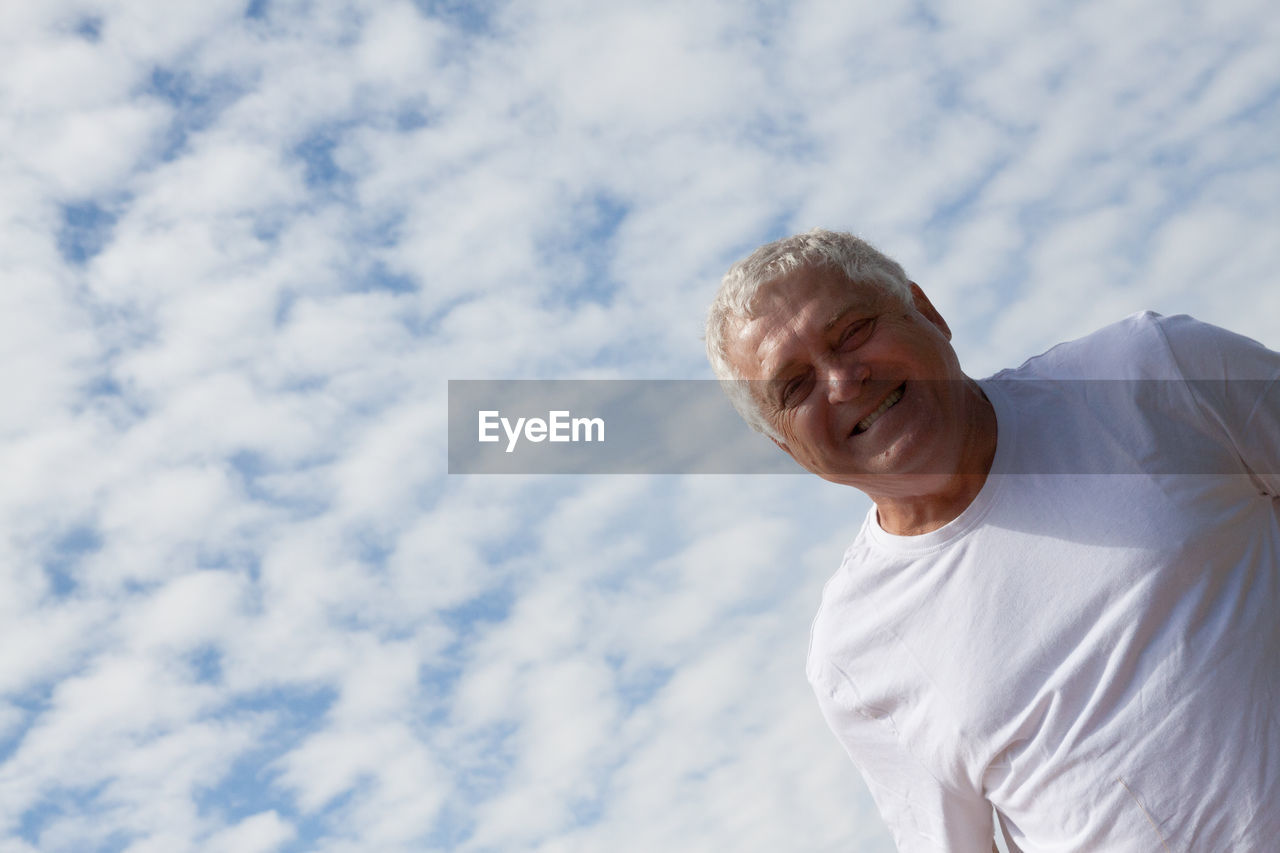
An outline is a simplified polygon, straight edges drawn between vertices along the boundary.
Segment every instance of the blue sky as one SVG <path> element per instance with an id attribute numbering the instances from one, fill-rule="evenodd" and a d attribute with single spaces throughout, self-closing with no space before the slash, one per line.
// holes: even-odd
<path id="1" fill-rule="evenodd" d="M 727 264 L 763 241 L 818 225 L 857 232 L 899 259 L 950 322 L 963 363 L 981 376 L 1140 309 L 1191 313 L 1278 346 L 1280 242 L 1280 24 L 1266 2 L 890 3 L 444 2 L 53 0 L 1 9 L 0 259 L 0 853 L 111 851 L 859 851 L 891 849 L 856 773 L 825 729 L 802 676 L 808 624 L 822 587 L 868 507 L 856 493 L 803 477 L 459 477 L 446 474 L 447 379 L 707 378 L 700 337 L 704 310 Z"/>

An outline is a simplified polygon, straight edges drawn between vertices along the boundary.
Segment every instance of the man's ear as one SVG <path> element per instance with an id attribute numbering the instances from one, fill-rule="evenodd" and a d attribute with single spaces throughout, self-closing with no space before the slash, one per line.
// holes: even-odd
<path id="1" fill-rule="evenodd" d="M 944 334 L 947 340 L 951 340 L 952 336 L 951 331 L 945 320 L 933 305 L 918 284 L 914 282 L 909 282 L 913 305 L 919 312 Z"/>

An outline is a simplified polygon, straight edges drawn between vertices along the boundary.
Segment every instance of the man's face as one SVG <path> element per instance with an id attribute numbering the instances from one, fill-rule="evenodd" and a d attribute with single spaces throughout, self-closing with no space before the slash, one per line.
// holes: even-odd
<path id="1" fill-rule="evenodd" d="M 966 463 L 966 432 L 979 391 L 962 373 L 946 323 L 913 283 L 910 305 L 876 284 L 851 285 L 841 270 L 821 267 L 801 270 L 773 283 L 759 299 L 760 315 L 739 324 L 727 355 L 742 377 L 766 381 L 751 383 L 762 412 L 783 438 L 779 445 L 806 468 L 832 481 L 855 486 L 873 497 L 908 495 L 923 485 L 919 475 L 947 476 L 961 471 Z"/>

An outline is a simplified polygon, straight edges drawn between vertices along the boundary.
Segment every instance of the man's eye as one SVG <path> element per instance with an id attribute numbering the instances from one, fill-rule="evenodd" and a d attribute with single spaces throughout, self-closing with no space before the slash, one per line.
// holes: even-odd
<path id="1" fill-rule="evenodd" d="M 807 383 L 807 375 L 800 375 L 789 380 L 783 385 L 780 396 L 781 403 L 784 408 L 789 408 L 799 404 L 804 399 L 804 390 Z"/>
<path id="2" fill-rule="evenodd" d="M 838 344 L 841 349 L 851 349 L 861 345 L 869 338 L 874 328 L 874 319 L 857 320 L 846 328 Z"/>

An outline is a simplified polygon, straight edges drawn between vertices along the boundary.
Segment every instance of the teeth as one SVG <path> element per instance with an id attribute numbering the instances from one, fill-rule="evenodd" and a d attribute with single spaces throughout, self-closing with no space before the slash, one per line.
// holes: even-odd
<path id="1" fill-rule="evenodd" d="M 867 429 L 886 411 L 898 402 L 901 398 L 904 390 L 900 387 L 892 392 L 885 399 L 874 411 L 856 425 L 855 433 L 861 433 Z"/>

